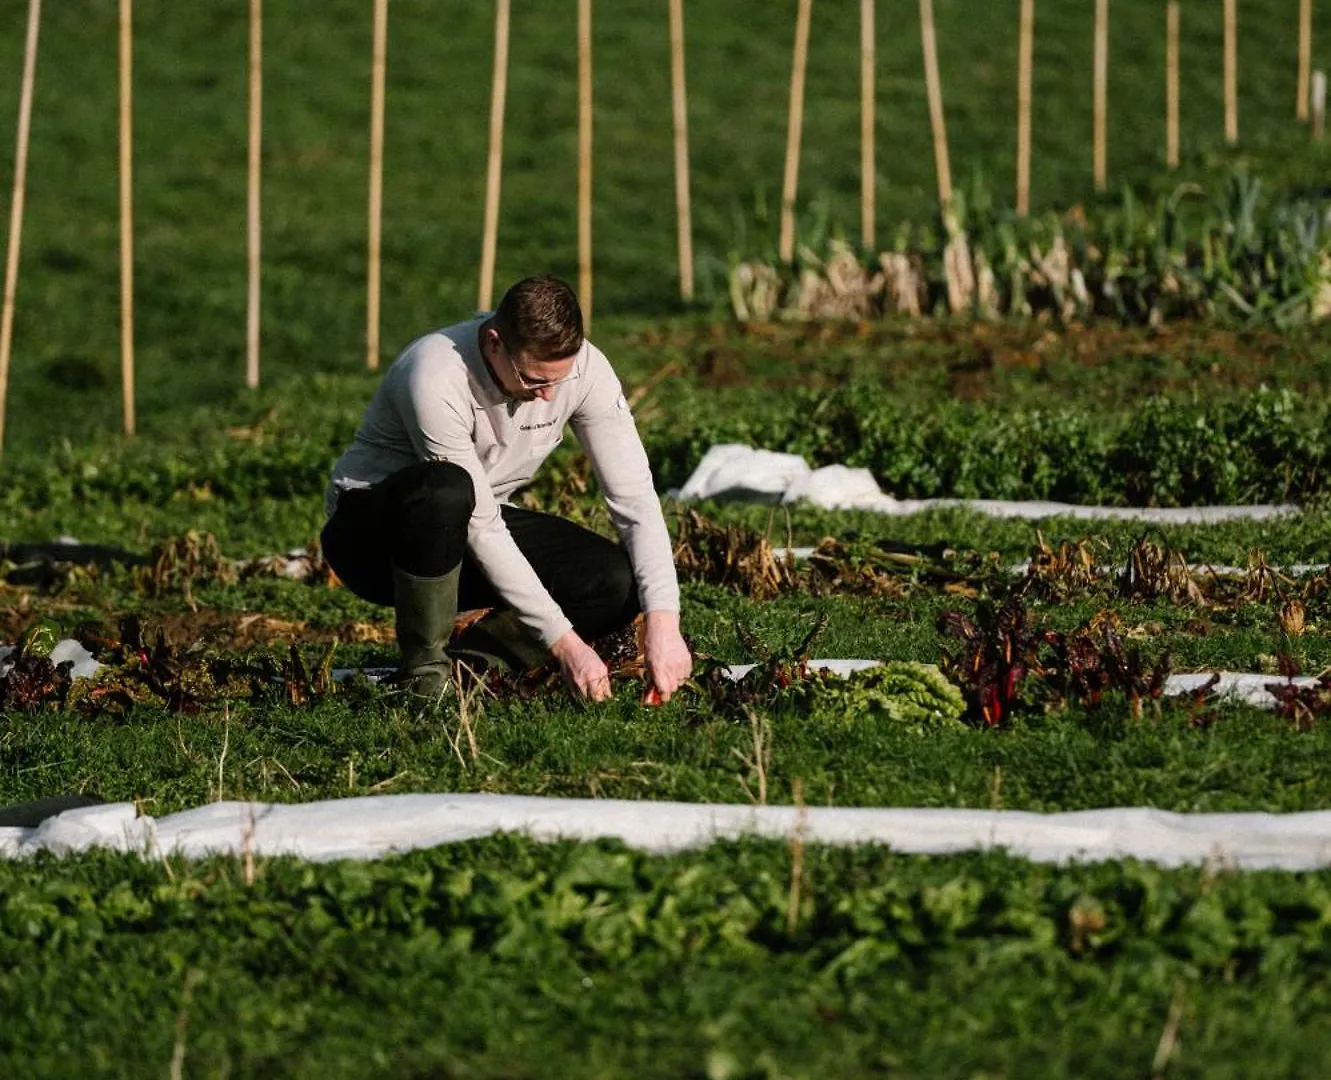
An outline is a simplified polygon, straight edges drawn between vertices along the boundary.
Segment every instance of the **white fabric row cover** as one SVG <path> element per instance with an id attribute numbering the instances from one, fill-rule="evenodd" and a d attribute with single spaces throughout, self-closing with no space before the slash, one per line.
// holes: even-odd
<path id="1" fill-rule="evenodd" d="M 801 456 L 754 448 L 741 444 L 718 444 L 709 449 L 682 488 L 668 493 L 681 501 L 708 499 L 790 503 L 805 501 L 827 509 L 863 510 L 902 516 L 940 507 L 957 506 L 998 518 L 1041 519 L 1058 515 L 1086 519 L 1134 520 L 1167 524 L 1203 524 L 1242 519 L 1262 520 L 1300 511 L 1296 505 L 1214 506 L 1174 508 L 1089 506 L 1054 502 L 977 499 L 897 499 L 881 490 L 869 470 L 836 464 L 812 470 Z"/>
<path id="2" fill-rule="evenodd" d="M 357 797 L 299 804 L 218 802 L 157 819 L 137 815 L 133 802 L 68 810 L 31 829 L 0 827 L 0 856 L 20 857 L 43 851 L 65 855 L 102 847 L 155 859 L 173 855 L 195 858 L 216 855 L 294 856 L 312 860 L 369 859 L 502 833 L 520 833 L 539 841 L 617 839 L 635 848 L 662 853 L 702 847 L 718 839 L 748 836 L 785 840 L 800 834 L 809 843 L 836 845 L 881 844 L 903 853 L 943 854 L 994 848 L 1038 862 L 1058 863 L 1133 858 L 1169 867 L 1206 864 L 1235 869 L 1309 870 L 1331 865 L 1331 812 L 1178 814 L 1146 808 L 1117 808 L 1050 814 L 1000 810 L 797 807 L 557 798 L 485 794 L 411 794 Z"/>

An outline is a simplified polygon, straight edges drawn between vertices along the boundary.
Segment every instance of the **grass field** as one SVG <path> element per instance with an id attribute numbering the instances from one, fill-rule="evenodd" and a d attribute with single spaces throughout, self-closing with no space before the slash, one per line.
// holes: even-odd
<path id="1" fill-rule="evenodd" d="M 700 659 L 697 680 L 663 709 L 641 709 L 632 677 L 603 705 L 581 707 L 557 687 L 501 688 L 460 704 L 423 716 L 385 687 L 271 679 L 304 668 L 393 664 L 392 615 L 326 582 L 237 575 L 227 562 L 305 547 L 319 534 L 324 479 L 379 379 L 363 367 L 370 10 L 361 2 L 266 5 L 264 385 L 243 389 L 245 5 L 135 5 L 139 438 L 119 437 L 114 2 L 73 0 L 45 10 L 0 508 L 0 545 L 68 537 L 122 549 L 121 563 L 46 568 L 0 560 L 0 644 L 41 626 L 86 640 L 114 670 L 96 697 L 53 683 L 27 700 L 0 679 L 0 806 L 76 791 L 162 815 L 220 798 L 288 802 L 382 793 L 457 791 L 704 801 L 1070 810 L 1135 804 L 1182 812 L 1327 810 L 1328 693 L 1277 712 L 1203 699 L 1135 702 L 1148 671 L 1331 669 L 1331 573 L 1294 578 L 1272 567 L 1328 561 L 1331 331 L 1202 323 L 1145 327 L 939 320 L 739 327 L 721 316 L 727 261 L 771 251 L 782 162 L 794 5 L 688 5 L 689 76 L 700 303 L 677 302 L 665 5 L 638 1 L 596 6 L 596 338 L 621 373 L 663 489 L 681 483 L 708 445 L 727 439 L 863 466 L 899 497 L 974 496 L 1117 503 L 1299 502 L 1299 516 L 1205 527 L 1002 521 L 948 508 L 908 517 L 716 504 L 697 509 L 747 544 L 836 541 L 832 572 L 801 571 L 776 589 L 705 571 L 707 542 L 677 506 L 685 629 Z M 7 1076 L 602 1076 L 1315 1077 L 1326 1071 L 1328 874 L 1158 868 L 1127 862 L 1041 867 L 998 852 L 937 858 L 823 848 L 743 841 L 663 858 L 607 844 L 542 844 L 510 835 L 366 864 L 84 856 L 0 864 L 0 1071 Z M 476 296 L 492 26 L 488 5 L 393 0 L 390 27 L 382 358 L 423 329 L 468 315 Z M 1149 200 L 1187 180 L 1211 191 L 1232 167 L 1262 177 L 1269 195 L 1323 199 L 1328 152 L 1293 121 L 1296 6 L 1268 0 L 1240 4 L 1240 146 L 1222 146 L 1220 4 L 1184 8 L 1183 169 L 1163 173 L 1163 4 L 1115 0 L 1111 36 L 1109 177 Z M 1021 589 L 1039 660 L 997 728 L 895 723 L 869 693 L 803 682 L 734 689 L 705 676 L 709 666 L 783 655 L 826 619 L 813 654 L 948 663 L 962 645 L 938 630 L 945 612 L 977 618 Z M 498 282 L 547 269 L 575 279 L 576 71 L 572 5 L 516 6 Z M 1016 5 L 935 0 L 955 179 L 981 178 L 1004 203 L 1013 184 Z M 803 235 L 858 228 L 857 5 L 815 5 L 800 202 Z M 1090 208 L 1091 5 L 1038 7 L 1034 208 Z M 936 213 L 915 3 L 879 3 L 879 238 Z M 1109 626 L 1134 660 L 1097 705 L 1049 643 Z M 559 451 L 525 498 L 608 530 L 593 483 L 572 446 Z M 25 3 L 0 1 L 0 118 L 15 115 Z M 1248 569 L 1189 593 L 1177 573 L 1121 574 L 1151 555 Z M 119 640 L 128 615 L 165 644 L 147 668 Z M 1030 557 L 1069 564 L 1025 582 L 1007 568 Z M 11 176 L 13 143 L 0 138 L 0 176 Z"/>
<path id="2" fill-rule="evenodd" d="M 141 432 L 154 438 L 174 410 L 235 395 L 244 380 L 246 8 L 238 3 L 187 9 L 147 0 L 135 6 L 137 375 Z M 78 0 L 47 8 L 42 31 L 6 446 L 45 445 L 117 431 L 119 359 L 115 3 Z M 265 381 L 359 368 L 364 360 L 366 196 L 371 24 L 363 3 L 335 0 L 314 19 L 299 4 L 270 4 L 266 13 L 263 340 Z M 486 5 L 402 0 L 391 7 L 382 340 L 386 358 L 420 330 L 468 314 L 476 299 L 493 25 Z M 1163 178 L 1163 16 L 1156 0 L 1119 0 L 1112 8 L 1110 182 L 1148 193 L 1187 179 L 1209 184 L 1230 165 L 1252 169 L 1273 192 L 1318 195 L 1328 154 L 1293 121 L 1297 14 L 1286 3 L 1245 1 L 1240 24 L 1241 145 L 1223 148 L 1219 5 L 1199 5 L 1184 12 L 1182 115 L 1185 167 L 1176 178 Z M 723 297 L 721 273 L 731 253 L 760 254 L 774 242 L 783 157 L 794 5 L 695 5 L 687 10 L 694 217 L 704 308 Z M 596 12 L 596 311 L 606 345 L 618 344 L 618 317 L 678 313 L 665 12 L 639 0 Z M 546 269 L 576 279 L 576 77 L 574 12 L 545 2 L 515 12 L 498 282 Z M 936 5 L 954 174 L 960 185 L 978 170 L 1001 201 L 1011 200 L 1014 148 L 1016 2 L 975 6 L 942 0 Z M 805 229 L 824 219 L 858 231 L 858 24 L 852 4 L 814 9 L 800 202 Z M 1034 208 L 1091 204 L 1091 7 L 1042 7 L 1036 26 Z M 879 11 L 878 211 L 884 245 L 899 221 L 931 218 L 934 187 L 915 4 L 896 0 Z M 25 4 L 0 4 L 0 118 L 16 116 Z M 0 138 L 0 176 L 12 176 L 13 140 Z M 1315 38 L 1314 67 L 1323 63 L 1323 39 Z"/>
<path id="3" fill-rule="evenodd" d="M 101 854 L 12 865 L 0 873 L 0 999 L 10 1017 L 0 1049 L 10 1075 L 61 1075 L 76 1058 L 94 1075 L 136 1075 L 178 1063 L 198 1075 L 623 1075 L 663 1076 L 944 1075 L 1122 1076 L 1124 1069 L 1178 1076 L 1318 1075 L 1325 1042 L 1326 875 L 1164 871 L 1129 863 L 1041 868 L 999 854 L 914 860 L 875 850 L 809 850 L 794 931 L 788 930 L 792 854 L 781 844 L 723 845 L 661 860 L 606 845 L 544 845 L 503 838 L 363 865 L 310 866 L 283 860 L 152 863 Z M 603 706 L 576 708 L 559 689 L 470 701 L 471 750 L 455 710 L 421 717 L 390 692 L 355 683 L 293 702 L 279 685 L 177 708 L 151 694 L 110 707 L 46 704 L 0 712 L 0 804 L 77 791 L 164 814 L 219 798 L 288 801 L 421 790 L 743 802 L 754 797 L 821 804 L 980 807 L 1050 811 L 1137 804 L 1181 811 L 1325 809 L 1326 722 L 1217 703 L 1165 702 L 1133 720 L 1126 697 L 1112 691 L 1097 709 L 1034 682 L 1002 728 L 913 729 L 796 694 L 758 692 L 745 706 L 701 682 L 663 709 L 643 711 L 631 679 Z M 1054 519 L 1037 526 L 949 510 L 898 520 L 794 508 L 703 506 L 714 519 L 799 543 L 888 541 L 920 552 L 924 561 L 863 591 L 846 584 L 753 599 L 737 586 L 688 581 L 684 625 L 698 653 L 725 663 L 755 659 L 748 638 L 779 652 L 827 618 L 816 653 L 938 662 L 954 646 L 934 629 L 941 611 L 975 612 L 1013 587 L 1004 567 L 1045 544 L 1083 544 L 1101 568 L 1121 568 L 1138 542 L 1155 537 L 1194 562 L 1324 560 L 1327 513 L 1316 499 L 1297 519 L 1159 530 Z M 152 442 L 13 456 L 3 506 L 16 540 L 70 533 L 140 555 L 191 527 L 211 530 L 226 555 L 248 557 L 306 543 L 318 528 L 322 463 L 358 413 L 370 376 L 297 379 L 244 405 L 201 410 Z M 1225 362 L 1222 401 L 1248 402 L 1260 383 L 1318 394 L 1319 337 L 1114 334 L 1104 363 L 1067 337 L 1033 367 L 1019 361 L 1044 331 L 978 329 L 876 340 L 893 362 L 877 378 L 929 411 L 1006 401 L 1092 413 L 1110 423 L 1153 393 L 1186 404 Z M 321 582 L 221 578 L 206 567 L 155 582 L 143 569 L 79 570 L 0 588 L 0 639 L 44 619 L 91 642 L 111 640 L 126 613 L 165 630 L 179 665 L 215 658 L 282 661 L 293 644 L 311 669 L 336 641 L 335 664 L 392 664 L 391 615 Z M 1324 575 L 1300 581 L 1258 577 L 1193 602 L 1129 595 L 1114 577 L 1029 602 L 1033 625 L 1060 634 L 1108 618 L 1150 664 L 1169 652 L 1174 670 L 1272 669 L 1283 654 L 1311 673 L 1327 667 L 1331 593 Z M 799 346 L 805 378 L 830 385 L 868 357 L 856 334 L 738 334 L 699 327 L 643 330 L 625 353 L 631 386 L 649 377 L 664 353 L 713 354 L 667 395 L 645 397 L 639 407 L 647 438 L 686 429 L 700 392 L 755 422 L 784 395 Z M 534 495 L 602 528 L 594 495 L 575 495 L 576 457 L 563 453 Z M 1291 601 L 1304 605 L 1302 634 L 1282 621 Z"/>
<path id="4" fill-rule="evenodd" d="M 190 1075 L 364 1075 L 580 1076 L 1025 1075 L 1317 1076 L 1325 1044 L 1326 875 L 1164 871 L 1128 863 L 1040 868 L 1000 854 L 912 860 L 876 850 L 809 849 L 790 931 L 791 852 L 782 844 L 723 845 L 662 860 L 603 845 L 548 845 L 505 837 L 364 865 L 312 866 L 281 860 L 148 863 L 96 854 L 0 869 L 0 1004 L 11 1018 L 0 1043 L 9 1076 L 132 1075 L 178 1066 Z M 1325 809 L 1326 725 L 1239 706 L 1167 701 L 1134 721 L 1122 693 L 1093 708 L 1033 684 L 1002 729 L 917 730 L 792 694 L 758 693 L 745 709 L 701 683 L 661 710 L 641 710 L 631 679 L 603 706 L 576 708 L 560 690 L 471 702 L 472 751 L 455 710 L 422 718 L 391 693 L 355 684 L 296 703 L 278 686 L 180 708 L 152 695 L 107 709 L 50 704 L 0 710 L 0 805 L 74 790 L 165 814 L 221 797 L 287 801 L 421 790 L 743 802 L 753 797 L 820 804 L 980 807 L 1050 811 L 1139 804 L 1180 811 Z M 621 352 L 630 389 L 677 356 L 700 360 L 638 406 L 647 440 L 688 435 L 701 402 L 759 426 L 796 377 L 831 390 L 853 371 L 932 416 L 956 407 L 1066 409 L 1111 423 L 1148 400 L 1250 402 L 1262 383 L 1318 409 L 1322 340 L 1188 328 L 1167 335 L 1130 330 L 1055 339 L 1033 328 L 753 333 L 659 323 L 633 331 Z M 321 475 L 373 383 L 369 374 L 308 376 L 175 419 L 154 439 L 11 456 L 2 504 L 10 538 L 37 541 L 63 532 L 142 555 L 190 528 L 211 530 L 225 555 L 249 557 L 307 543 L 319 528 Z M 818 654 L 938 661 L 954 646 L 934 629 L 940 611 L 970 612 L 1013 587 L 1005 568 L 1038 545 L 1084 544 L 1099 567 L 1121 568 L 1142 538 L 1157 537 L 1194 562 L 1322 561 L 1328 516 L 1316 499 L 1297 519 L 1148 531 L 1130 524 L 998 522 L 953 509 L 897 520 L 795 508 L 704 506 L 715 519 L 805 544 L 827 535 L 915 548 L 926 560 L 864 592 L 845 585 L 754 600 L 737 587 L 690 580 L 684 587 L 685 627 L 698 653 L 726 663 L 754 659 L 745 635 L 779 652 L 826 617 Z M 165 630 L 181 665 L 212 658 L 283 660 L 292 644 L 312 669 L 336 641 L 335 664 L 392 664 L 391 615 L 320 582 L 220 578 L 202 571 L 155 581 L 141 569 L 80 570 L 0 587 L 0 639 L 42 620 L 91 642 L 113 638 L 124 614 Z M 1185 602 L 1129 596 L 1112 578 L 1030 603 L 1033 624 L 1060 634 L 1107 616 L 1152 664 L 1170 652 L 1174 670 L 1272 667 L 1283 653 L 1309 672 L 1327 667 L 1331 595 L 1324 576 Z M 575 495 L 576 456 L 561 452 L 534 497 L 605 528 L 592 494 Z M 1303 634 L 1291 635 L 1281 617 L 1296 598 L 1307 616 Z"/>

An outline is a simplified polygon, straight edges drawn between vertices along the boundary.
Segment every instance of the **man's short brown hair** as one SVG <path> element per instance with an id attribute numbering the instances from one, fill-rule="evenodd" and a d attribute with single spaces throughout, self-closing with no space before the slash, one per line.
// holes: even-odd
<path id="1" fill-rule="evenodd" d="M 507 348 L 533 362 L 547 362 L 566 358 L 575 354 L 581 349 L 584 339 L 582 314 L 576 295 L 567 283 L 549 274 L 524 278 L 508 289 L 492 317 Z"/>

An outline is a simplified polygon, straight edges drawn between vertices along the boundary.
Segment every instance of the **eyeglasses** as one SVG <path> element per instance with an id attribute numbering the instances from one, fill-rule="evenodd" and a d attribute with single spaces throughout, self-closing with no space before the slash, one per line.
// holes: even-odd
<path id="1" fill-rule="evenodd" d="M 496 330 L 496 338 L 508 360 L 509 365 L 518 383 L 525 391 L 538 391 L 559 385 L 573 380 L 578 377 L 575 365 L 571 365 L 569 370 L 565 375 L 555 379 L 534 379 L 525 374 L 517 364 L 512 352 Z"/>

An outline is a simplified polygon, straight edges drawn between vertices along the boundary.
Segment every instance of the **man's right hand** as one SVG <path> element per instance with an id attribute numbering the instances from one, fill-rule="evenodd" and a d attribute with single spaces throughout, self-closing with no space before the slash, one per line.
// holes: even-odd
<path id="1" fill-rule="evenodd" d="M 597 702 L 610 699 L 611 693 L 609 671 L 602 659 L 575 631 L 570 630 L 551 646 L 551 652 L 559 662 L 566 682 L 575 695 Z"/>

